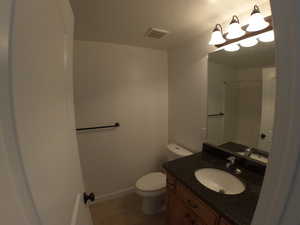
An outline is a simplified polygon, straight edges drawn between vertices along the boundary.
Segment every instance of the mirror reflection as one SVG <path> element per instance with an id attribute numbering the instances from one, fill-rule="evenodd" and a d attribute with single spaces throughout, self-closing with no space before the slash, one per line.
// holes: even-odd
<path id="1" fill-rule="evenodd" d="M 275 53 L 275 47 L 274 43 L 260 43 L 254 47 L 248 48 L 242 48 L 236 52 L 228 52 L 222 49 L 209 54 L 208 71 L 208 134 L 207 141 L 215 145 L 237 151 L 240 154 L 246 155 L 251 153 L 251 158 L 258 160 L 262 162 L 267 162 L 267 155 L 271 148 L 275 108 L 276 82 Z"/>

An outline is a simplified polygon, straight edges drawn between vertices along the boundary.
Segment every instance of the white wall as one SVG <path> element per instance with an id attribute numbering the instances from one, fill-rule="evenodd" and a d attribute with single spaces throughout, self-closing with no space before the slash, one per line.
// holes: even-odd
<path id="1" fill-rule="evenodd" d="M 237 110 L 237 117 L 235 121 L 236 126 L 234 138 L 235 142 L 249 146 L 257 146 L 258 142 L 259 134 L 260 130 L 262 101 L 262 68 L 249 68 L 245 69 L 238 69 L 238 84 L 234 85 L 238 89 Z"/>
<path id="2" fill-rule="evenodd" d="M 14 1 L 10 0 L 5 0 L 0 2 L 0 38 L 1 42 L 0 49 L 0 179 L 1 183 L 0 188 L 0 212 L 1 224 L 17 225 L 21 224 L 26 225 L 40 225 L 26 180 L 17 142 L 12 103 L 11 89 L 10 52 L 11 31 L 13 20 L 12 22 L 14 7 Z"/>
<path id="3" fill-rule="evenodd" d="M 77 127 L 85 127 L 109 124 L 117 121 L 122 125 L 118 128 L 109 130 L 101 130 L 78 133 L 79 145 L 85 180 L 90 191 L 94 191 L 100 198 L 105 197 L 116 192 L 125 191 L 132 188 L 138 178 L 148 172 L 158 170 L 164 157 L 165 147 L 167 143 L 168 127 L 168 82 L 167 57 L 166 52 L 156 50 L 120 45 L 98 42 L 92 42 L 76 41 L 75 48 L 75 99 Z"/>
<path id="4" fill-rule="evenodd" d="M 208 35 L 196 39 L 192 42 L 185 43 L 184 45 L 168 51 L 169 81 L 169 141 L 173 141 L 193 151 L 200 151 L 202 148 L 202 143 L 204 140 L 206 135 L 207 109 L 207 102 L 206 98 L 207 94 L 207 61 Z"/>
<path id="5" fill-rule="evenodd" d="M 299 118 L 300 112 L 299 98 L 300 92 L 300 69 L 299 65 L 300 37 L 300 29 L 299 25 L 300 17 L 300 2 L 297 0 L 288 0 L 283 3 L 281 0 L 271 0 L 274 19 L 276 41 L 278 44 L 276 48 L 276 64 L 277 74 L 276 97 L 276 106 L 275 125 L 272 148 L 263 186 L 255 215 L 252 224 L 257 225 L 265 224 L 266 225 L 272 225 L 276 224 L 285 225 L 297 224 L 300 220 L 299 207 L 300 209 L 300 197 L 299 193 L 300 183 L 299 168 L 300 154 L 299 148 L 300 144 L 299 134 L 300 132 L 300 122 Z"/>
<path id="6" fill-rule="evenodd" d="M 79 193 L 84 192 L 75 130 L 75 124 L 73 98 L 72 71 L 72 38 L 73 20 L 72 13 L 67 1 L 64 2 L 66 8 L 63 8 L 63 1 L 44 0 L 32 0 L 28 1 L 16 1 L 12 43 L 12 89 L 14 109 L 14 114 L 16 121 L 16 127 L 22 160 L 32 197 L 42 224 L 47 225 L 65 225 L 70 224 L 74 205 Z"/>
<path id="7" fill-rule="evenodd" d="M 276 68 L 274 67 L 270 67 L 266 68 L 263 68 L 263 80 L 262 103 L 262 112 L 261 119 L 260 134 L 266 134 L 266 138 L 262 139 L 260 137 L 258 144 L 258 148 L 263 150 L 270 151 L 272 146 L 272 142 L 274 123 L 275 114 L 276 98 Z"/>
<path id="8" fill-rule="evenodd" d="M 234 120 L 236 115 L 233 98 L 235 93 L 229 92 L 227 91 L 226 86 L 229 83 L 237 79 L 237 70 L 231 67 L 225 65 L 219 64 L 209 61 L 208 66 L 208 115 L 212 114 L 225 113 L 225 116 L 208 117 L 207 133 L 207 141 L 211 143 L 219 145 L 231 140 L 232 140 L 234 133 Z"/>
<path id="9" fill-rule="evenodd" d="M 226 112 L 224 117 L 208 117 L 208 142 L 215 144 L 220 144 L 231 141 L 249 146 L 257 146 L 260 129 L 262 97 L 262 68 L 232 68 L 225 65 L 220 65 L 215 63 L 209 62 L 208 85 L 208 114 L 222 112 Z M 225 80 L 226 85 L 223 84 Z"/>

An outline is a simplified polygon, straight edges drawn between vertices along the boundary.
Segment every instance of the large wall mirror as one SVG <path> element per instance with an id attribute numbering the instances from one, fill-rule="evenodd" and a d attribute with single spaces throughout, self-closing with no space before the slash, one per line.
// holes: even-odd
<path id="1" fill-rule="evenodd" d="M 267 155 L 271 148 L 275 107 L 276 83 L 275 52 L 275 43 L 260 43 L 253 47 L 243 48 L 235 52 L 228 52 L 222 49 L 209 54 L 208 71 L 208 129 L 207 142 L 224 148 L 241 149 L 245 150 L 254 149 Z M 261 161 L 267 162 L 267 159 L 262 159 Z"/>

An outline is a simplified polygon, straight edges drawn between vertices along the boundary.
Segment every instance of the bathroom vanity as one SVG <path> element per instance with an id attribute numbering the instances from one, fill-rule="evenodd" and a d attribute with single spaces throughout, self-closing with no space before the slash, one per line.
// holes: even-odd
<path id="1" fill-rule="evenodd" d="M 179 181 L 173 176 L 169 173 L 167 176 L 168 206 L 168 225 L 203 225 L 230 224 L 229 222 L 209 206 L 200 198 L 186 187 L 184 184 Z"/>
<path id="2" fill-rule="evenodd" d="M 167 184 L 168 202 L 167 206 L 168 220 L 168 225 L 250 225 L 256 208 L 263 180 L 265 168 L 268 161 L 268 156 L 271 150 L 274 118 L 275 112 L 276 81 L 275 54 L 275 43 L 260 43 L 253 48 L 242 48 L 236 52 L 228 52 L 221 48 L 209 53 L 208 60 L 207 133 L 206 142 L 211 144 L 204 144 L 202 152 L 166 163 L 164 167 L 167 172 Z"/>
<path id="3" fill-rule="evenodd" d="M 167 172 L 167 215 L 168 225 L 250 225 L 252 220 L 259 196 L 265 168 L 259 164 L 255 165 L 255 163 L 239 157 L 235 166 L 241 170 L 241 174 L 236 174 L 235 170 L 226 167 L 228 157 L 235 156 L 235 153 L 225 152 L 215 147 L 204 144 L 203 151 L 197 154 L 166 163 L 164 166 Z M 218 192 L 212 190 L 199 182 L 195 175 L 195 171 L 208 168 L 226 173 L 233 176 L 243 183 L 244 187 L 239 194 L 226 194 L 227 189 Z"/>

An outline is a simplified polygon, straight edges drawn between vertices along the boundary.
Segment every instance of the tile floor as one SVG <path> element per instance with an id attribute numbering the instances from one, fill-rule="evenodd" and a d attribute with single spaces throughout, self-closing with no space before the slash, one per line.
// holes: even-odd
<path id="1" fill-rule="evenodd" d="M 165 213 L 161 213 L 156 215 L 146 216 L 141 211 L 141 201 L 140 197 L 133 193 L 121 198 L 106 201 L 97 203 L 90 206 L 92 217 L 95 225 L 165 225 Z"/>

